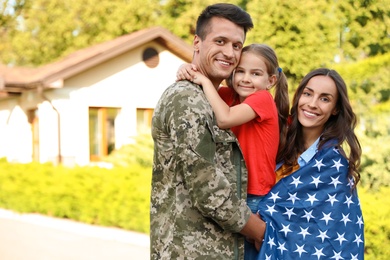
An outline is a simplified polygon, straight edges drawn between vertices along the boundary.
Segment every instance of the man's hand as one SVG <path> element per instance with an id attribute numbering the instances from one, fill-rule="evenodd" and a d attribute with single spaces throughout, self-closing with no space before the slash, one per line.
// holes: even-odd
<path id="1" fill-rule="evenodd" d="M 258 214 L 252 214 L 247 223 L 241 231 L 240 233 L 244 235 L 247 239 L 248 241 L 253 240 L 255 244 L 256 249 L 259 250 L 262 244 L 264 238 L 265 228 L 266 227 L 265 223 L 260 217 Z"/>

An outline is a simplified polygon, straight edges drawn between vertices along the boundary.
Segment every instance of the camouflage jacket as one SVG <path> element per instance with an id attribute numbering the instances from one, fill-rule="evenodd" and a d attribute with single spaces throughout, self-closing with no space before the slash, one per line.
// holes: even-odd
<path id="1" fill-rule="evenodd" d="M 151 259 L 243 259 L 243 237 L 237 233 L 241 230 L 250 217 L 251 211 L 246 205 L 247 171 L 234 134 L 229 130 L 220 130 L 216 124 L 212 109 L 200 87 L 187 81 L 180 81 L 170 86 L 163 94 L 155 109 L 152 121 L 152 134 L 154 141 L 154 159 L 152 181 L 150 216 Z M 233 160 L 238 155 L 236 166 Z M 236 167 L 241 168 L 239 172 Z"/>

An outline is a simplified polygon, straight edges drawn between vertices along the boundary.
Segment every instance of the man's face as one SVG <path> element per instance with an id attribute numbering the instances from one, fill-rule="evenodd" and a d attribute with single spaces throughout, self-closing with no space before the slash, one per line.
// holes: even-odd
<path id="1" fill-rule="evenodd" d="M 217 17 L 213 17 L 210 22 L 205 39 L 201 40 L 199 36 L 196 35 L 194 41 L 194 47 L 195 53 L 193 62 L 203 74 L 209 78 L 216 87 L 225 79 L 229 77 L 233 70 L 237 65 L 239 61 L 242 47 L 244 43 L 245 37 L 244 29 L 240 27 L 228 20 Z"/>

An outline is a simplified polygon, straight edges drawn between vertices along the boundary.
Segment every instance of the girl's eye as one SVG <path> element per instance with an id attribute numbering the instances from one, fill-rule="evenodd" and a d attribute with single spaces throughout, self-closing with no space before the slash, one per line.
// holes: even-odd
<path id="1" fill-rule="evenodd" d="M 321 100 L 325 102 L 329 102 L 329 98 L 325 97 L 321 98 Z"/>

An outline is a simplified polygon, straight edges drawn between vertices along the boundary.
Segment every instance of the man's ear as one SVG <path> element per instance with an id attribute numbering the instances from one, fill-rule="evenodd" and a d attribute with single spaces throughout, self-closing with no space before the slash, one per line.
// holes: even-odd
<path id="1" fill-rule="evenodd" d="M 200 37 L 197 35 L 195 35 L 194 37 L 193 44 L 194 50 L 196 53 L 199 49 L 199 45 L 201 41 Z"/>

